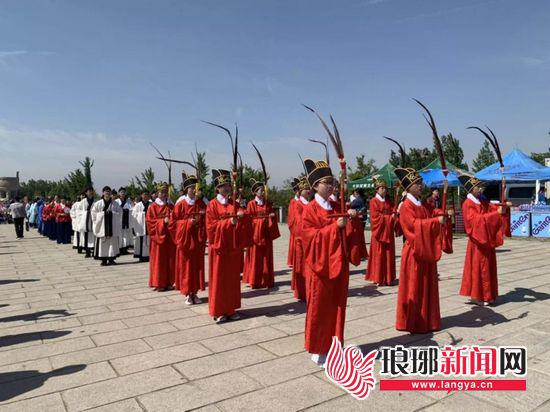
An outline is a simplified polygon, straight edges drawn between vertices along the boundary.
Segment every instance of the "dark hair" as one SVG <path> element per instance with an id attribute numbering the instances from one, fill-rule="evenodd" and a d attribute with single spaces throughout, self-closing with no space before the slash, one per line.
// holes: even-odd
<path id="1" fill-rule="evenodd" d="M 16 202 L 18 202 L 22 199 L 18 196 L 17 196 L 14 198 Z"/>

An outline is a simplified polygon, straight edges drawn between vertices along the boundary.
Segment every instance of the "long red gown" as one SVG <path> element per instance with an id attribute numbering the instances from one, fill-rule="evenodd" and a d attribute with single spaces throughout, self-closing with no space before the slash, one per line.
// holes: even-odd
<path id="1" fill-rule="evenodd" d="M 238 219 L 237 224 L 233 225 L 230 218 L 223 218 L 234 213 L 234 207 L 232 203 L 223 204 L 216 198 L 209 202 L 206 212 L 206 219 L 208 242 L 209 268 L 209 312 L 212 317 L 224 316 L 232 316 L 241 305 L 240 277 L 241 263 L 243 223 L 242 219 Z"/>
<path id="2" fill-rule="evenodd" d="M 147 229 L 150 237 L 150 258 L 149 262 L 150 274 L 149 286 L 155 288 L 167 288 L 173 286 L 175 279 L 175 263 L 174 259 L 175 251 L 175 247 L 170 234 L 169 224 L 164 222 L 164 217 L 170 217 L 174 207 L 172 204 L 168 203 L 161 205 L 155 201 L 148 208 L 146 216 Z"/>
<path id="3" fill-rule="evenodd" d="M 307 281 L 305 277 L 304 267 L 305 263 L 304 254 L 304 246 L 302 236 L 302 215 L 306 205 L 300 201 L 295 203 L 292 225 L 291 227 L 289 221 L 289 228 L 294 239 L 294 248 L 292 256 L 292 267 L 291 288 L 294 292 L 294 297 L 299 300 L 306 301 L 307 297 L 307 293 L 306 289 Z"/>
<path id="4" fill-rule="evenodd" d="M 371 235 L 370 252 L 365 279 L 381 285 L 390 285 L 396 280 L 395 251 L 395 227 L 397 218 L 393 211 L 393 204 L 387 197 L 385 201 L 379 200 L 376 196 L 369 201 Z"/>
<path id="5" fill-rule="evenodd" d="M 293 232 L 292 228 L 295 223 L 294 218 L 295 220 L 295 215 L 296 211 L 299 201 L 295 197 L 290 200 L 288 208 L 287 220 L 287 224 L 290 232 L 289 241 L 287 260 L 287 265 L 292 268 L 294 256 L 295 250 L 295 236 Z"/>
<path id="6" fill-rule="evenodd" d="M 175 283 L 176 287 L 183 295 L 196 294 L 201 287 L 201 269 L 204 270 L 204 257 L 205 253 L 204 246 L 205 238 L 204 240 L 205 233 L 202 229 L 201 221 L 203 221 L 206 206 L 201 199 L 195 200 L 194 204 L 190 205 L 185 198 L 176 204 L 173 211 L 170 226 L 173 239 L 176 246 L 175 265 Z M 192 219 L 196 220 L 194 224 L 190 221 Z"/>
<path id="7" fill-rule="evenodd" d="M 344 252 L 343 241 L 345 237 L 345 232 L 337 227 L 337 219 L 328 217 L 334 213 L 338 213 L 338 209 L 328 210 L 324 209 L 316 200 L 312 200 L 303 210 L 302 219 L 302 237 L 305 254 L 305 262 L 304 273 L 308 283 L 307 290 L 307 309 L 305 331 L 305 348 L 309 353 L 323 354 L 327 353 L 331 344 L 332 337 L 336 335 L 343 344 L 346 305 L 347 301 L 349 278 L 349 262 Z"/>
<path id="8" fill-rule="evenodd" d="M 453 254 L 453 225 L 451 219 L 447 219 L 445 223 L 442 227 L 441 239 L 442 243 L 442 251 L 448 254 Z M 438 214 L 441 215 L 443 214 L 443 210 L 439 208 L 435 208 L 434 203 L 429 200 L 433 198 L 428 198 L 424 203 L 429 212 L 434 216 Z"/>
<path id="9" fill-rule="evenodd" d="M 403 246 L 399 279 L 398 298 L 396 314 L 396 329 L 416 333 L 425 333 L 440 330 L 440 317 L 437 263 L 441 256 L 441 226 L 437 217 L 433 217 L 424 204 L 417 205 L 407 198 L 401 206 L 399 220 L 406 240 Z"/>
<path id="10" fill-rule="evenodd" d="M 464 202 L 462 207 L 464 218 L 465 229 L 468 236 L 468 242 L 460 291 L 460 295 L 468 296 L 475 300 L 489 302 L 495 301 L 498 295 L 497 266 L 495 248 L 502 245 L 504 229 L 501 216 L 495 206 L 487 202 L 476 203 L 468 197 Z"/>
<path id="11" fill-rule="evenodd" d="M 252 229 L 252 235 L 253 243 L 247 249 L 243 275 L 243 280 L 250 284 L 251 289 L 266 288 L 270 288 L 274 287 L 273 241 L 280 236 L 277 219 L 276 216 L 268 217 L 273 211 L 272 205 L 265 202 L 261 205 L 255 200 L 251 200 L 248 204 L 246 213 L 251 217 Z"/>

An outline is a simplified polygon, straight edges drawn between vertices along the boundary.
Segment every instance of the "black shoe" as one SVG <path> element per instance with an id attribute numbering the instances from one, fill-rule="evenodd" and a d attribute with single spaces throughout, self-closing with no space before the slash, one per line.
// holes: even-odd
<path id="1" fill-rule="evenodd" d="M 113 260 L 109 260 L 109 263 L 107 264 L 112 265 L 117 265 L 117 263 Z"/>
<path id="2" fill-rule="evenodd" d="M 105 261 L 101 261 L 100 266 L 107 266 L 107 262 Z"/>

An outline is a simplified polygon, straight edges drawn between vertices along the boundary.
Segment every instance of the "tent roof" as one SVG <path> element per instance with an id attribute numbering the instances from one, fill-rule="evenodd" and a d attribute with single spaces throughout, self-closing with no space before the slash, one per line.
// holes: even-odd
<path id="1" fill-rule="evenodd" d="M 519 181 L 550 180 L 550 168 L 542 165 L 535 161 L 518 149 L 514 149 L 503 158 L 504 166 L 504 175 L 508 180 Z M 496 181 L 502 179 L 502 174 L 500 170 L 500 164 L 497 162 L 476 173 L 476 177 L 481 180 L 490 181 Z"/>
<path id="2" fill-rule="evenodd" d="M 373 178 L 378 177 L 382 178 L 387 184 L 391 186 L 393 182 L 397 180 L 397 177 L 394 172 L 395 168 L 391 163 L 387 163 L 374 173 L 357 180 L 352 181 L 348 183 L 348 189 L 351 190 L 362 188 L 374 188 Z"/>

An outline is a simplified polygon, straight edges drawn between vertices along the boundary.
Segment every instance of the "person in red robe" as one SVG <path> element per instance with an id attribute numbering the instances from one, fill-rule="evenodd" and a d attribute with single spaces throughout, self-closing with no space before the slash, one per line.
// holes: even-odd
<path id="1" fill-rule="evenodd" d="M 330 200 L 330 196 L 333 192 L 335 183 L 331 170 L 325 161 L 314 161 L 308 158 L 304 162 L 308 175 L 308 182 L 315 192 L 314 199 L 305 206 L 302 215 L 302 239 L 304 247 L 305 264 L 304 271 L 308 284 L 307 289 L 307 308 L 305 330 L 305 349 L 312 354 L 312 360 L 320 366 L 324 365 L 333 336 L 337 336 L 343 344 L 344 328 L 349 279 L 349 259 L 345 252 L 349 245 L 345 230 L 348 223 L 348 217 L 330 218 L 334 214 L 340 212 Z M 348 212 L 350 217 L 354 217 L 357 212 L 351 208 Z"/>
<path id="2" fill-rule="evenodd" d="M 197 294 L 201 285 L 201 269 L 204 269 L 205 244 L 203 225 L 205 218 L 206 206 L 201 199 L 196 197 L 196 191 L 198 180 L 196 176 L 182 173 L 184 195 L 179 198 L 174 208 L 170 223 L 170 230 L 176 247 L 175 264 L 175 283 L 180 292 L 187 297 L 186 304 L 190 305 L 202 303 Z"/>
<path id="3" fill-rule="evenodd" d="M 150 239 L 150 256 L 149 263 L 150 273 L 149 286 L 153 288 L 157 291 L 164 291 L 172 288 L 175 280 L 175 274 L 174 270 L 175 264 L 175 247 L 171 237 L 169 227 L 170 217 L 174 208 L 173 204 L 168 200 L 168 183 L 163 183 L 158 186 L 158 195 L 154 202 L 148 207 L 146 215 L 147 228 Z"/>
<path id="4" fill-rule="evenodd" d="M 501 217 L 506 214 L 505 207 L 495 205 L 480 200 L 482 182 L 470 174 L 460 174 L 459 179 L 468 192 L 467 197 L 462 206 L 466 234 L 468 235 L 468 241 L 460 291 L 460 295 L 471 297 L 471 302 L 484 307 L 495 301 L 498 295 L 497 266 L 495 248 L 503 244 L 503 236 L 506 229 L 503 225 Z"/>
<path id="5" fill-rule="evenodd" d="M 394 285 L 396 278 L 395 255 L 395 226 L 397 218 L 394 212 L 394 205 L 387 195 L 387 186 L 385 181 L 381 179 L 375 179 L 374 183 L 376 192 L 375 196 L 371 199 L 369 204 L 370 216 L 371 239 L 368 264 L 365 279 L 371 281 L 380 286 L 385 286 Z"/>
<path id="6" fill-rule="evenodd" d="M 240 274 L 241 261 L 244 211 L 233 201 L 229 197 L 232 190 L 230 172 L 222 169 L 212 169 L 214 184 L 218 192 L 215 198 L 209 202 L 206 212 L 206 222 L 208 242 L 209 270 L 209 284 L 208 293 L 209 313 L 216 323 L 239 319 L 240 315 L 236 311 L 241 305 Z"/>
<path id="7" fill-rule="evenodd" d="M 273 241 L 280 237 L 277 218 L 271 203 L 265 199 L 265 183 L 250 179 L 251 191 L 255 194 L 255 198 L 248 203 L 246 212 L 251 220 L 252 230 L 252 238 L 253 242 L 247 249 L 243 275 L 243 279 L 246 279 L 252 289 L 265 288 L 270 288 L 274 287 Z"/>
<path id="8" fill-rule="evenodd" d="M 304 209 L 309 203 L 311 196 L 311 190 L 307 178 L 303 177 L 298 181 L 299 197 L 297 202 L 295 202 L 292 225 L 288 224 L 294 239 L 294 248 L 292 256 L 292 267 L 291 288 L 294 292 L 294 297 L 301 301 L 307 301 L 307 282 L 304 271 L 305 265 L 304 246 L 302 236 L 302 216 Z"/>
<path id="9" fill-rule="evenodd" d="M 295 211 L 299 201 L 300 193 L 299 185 L 300 179 L 294 178 L 291 185 L 294 193 L 294 197 L 290 201 L 288 207 L 287 220 L 287 224 L 290 232 L 287 259 L 287 266 L 292 267 L 294 258 L 295 248 L 295 232 L 293 228 L 295 221 Z"/>
<path id="10" fill-rule="evenodd" d="M 442 233 L 441 237 L 442 243 L 442 251 L 448 254 L 453 254 L 453 224 L 454 210 L 451 208 L 447 208 L 447 213 L 448 217 L 442 229 Z M 439 190 L 436 188 L 432 190 L 431 195 L 425 199 L 424 204 L 428 210 L 431 214 L 440 213 L 442 209 L 442 201 L 439 197 Z"/>
<path id="11" fill-rule="evenodd" d="M 420 199 L 423 187 L 422 178 L 413 168 L 396 168 L 395 172 L 407 193 L 406 198 L 400 208 L 399 220 L 405 239 L 401 255 L 401 259 L 396 316 L 396 329 L 413 333 L 426 333 L 440 329 L 441 322 L 440 317 L 437 263 L 441 256 L 441 240 L 442 226 L 447 218 L 443 216 L 434 216 Z"/>

